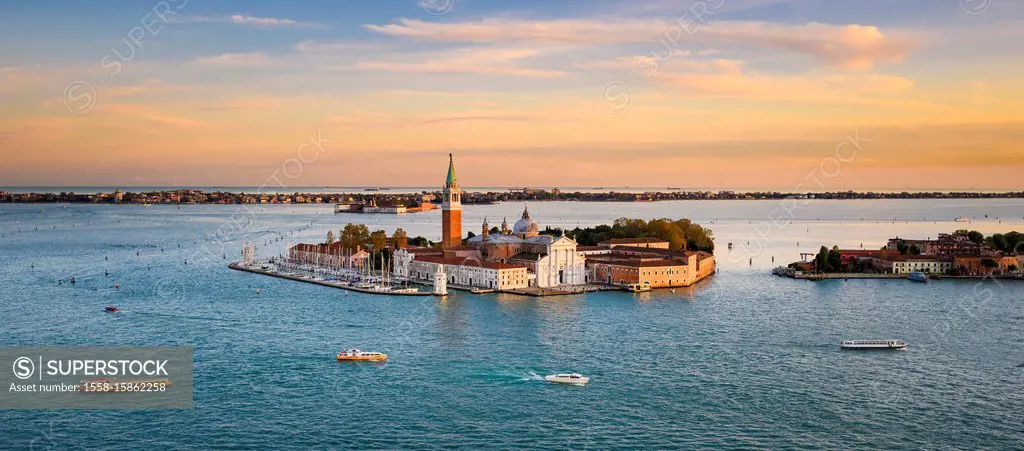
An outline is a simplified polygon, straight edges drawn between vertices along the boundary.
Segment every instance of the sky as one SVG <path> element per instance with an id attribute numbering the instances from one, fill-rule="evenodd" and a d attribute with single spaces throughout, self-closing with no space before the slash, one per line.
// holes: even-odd
<path id="1" fill-rule="evenodd" d="M 853 189 L 1024 190 L 1024 0 L 514 0 L 395 0 L 359 1 L 113 0 L 102 2 L 0 0 L 0 186 L 272 186 L 276 188 L 330 186 L 441 186 L 453 152 L 462 186 L 622 186 L 829 191 Z"/>

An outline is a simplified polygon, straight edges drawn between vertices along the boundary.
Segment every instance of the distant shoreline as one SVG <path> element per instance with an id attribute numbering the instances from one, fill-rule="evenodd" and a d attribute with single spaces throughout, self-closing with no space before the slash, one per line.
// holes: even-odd
<path id="1" fill-rule="evenodd" d="M 114 193 L 110 192 L 81 194 L 72 192 L 6 192 L 0 189 L 0 203 L 113 203 L 162 205 L 191 204 L 325 204 L 375 202 L 385 205 L 403 204 L 416 207 L 420 202 L 440 200 L 440 191 L 400 192 L 388 192 L 383 189 L 363 192 L 319 192 L 267 193 L 236 191 L 206 191 L 189 189 Z M 465 190 L 463 196 L 463 204 L 487 204 L 505 202 L 544 201 L 609 202 L 642 202 L 699 200 L 826 200 L 951 199 L 1024 199 L 1024 192 L 899 192 L 857 192 L 787 193 L 780 192 L 686 191 L 679 190 L 636 192 L 624 192 L 612 191 L 594 192 L 529 189 L 480 192 Z"/>

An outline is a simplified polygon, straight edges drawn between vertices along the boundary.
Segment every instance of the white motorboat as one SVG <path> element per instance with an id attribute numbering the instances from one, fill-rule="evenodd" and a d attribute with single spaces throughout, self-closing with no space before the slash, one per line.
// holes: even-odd
<path id="1" fill-rule="evenodd" d="M 966 216 L 960 216 L 956 218 L 953 220 L 956 222 L 968 222 L 971 220 Z"/>
<path id="2" fill-rule="evenodd" d="M 588 383 L 590 379 L 577 373 L 565 373 L 563 374 L 558 374 L 548 375 L 544 377 L 544 380 L 548 382 L 575 385 L 584 385 Z"/>
<path id="3" fill-rule="evenodd" d="M 907 345 L 902 340 L 892 339 L 887 340 L 848 340 L 841 342 L 841 348 L 845 349 L 862 350 L 905 350 Z"/>
<path id="4" fill-rule="evenodd" d="M 408 287 L 404 288 L 393 288 L 391 291 L 395 293 L 414 293 L 419 291 L 418 288 L 412 287 Z"/>

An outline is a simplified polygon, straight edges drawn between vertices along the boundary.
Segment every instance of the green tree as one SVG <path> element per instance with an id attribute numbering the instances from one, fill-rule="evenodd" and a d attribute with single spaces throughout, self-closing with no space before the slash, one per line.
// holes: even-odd
<path id="1" fill-rule="evenodd" d="M 911 245 L 908 250 L 910 254 L 914 255 L 918 255 L 922 254 L 920 249 L 917 245 Z"/>
<path id="2" fill-rule="evenodd" d="M 842 268 L 842 264 L 841 257 L 838 246 L 836 244 L 829 252 L 827 257 L 828 261 L 828 268 L 829 272 L 839 272 Z"/>
<path id="3" fill-rule="evenodd" d="M 816 256 L 814 261 L 816 271 L 820 273 L 828 271 L 828 253 L 829 251 L 826 246 L 822 245 L 819 250 L 819 252 Z"/>
<path id="4" fill-rule="evenodd" d="M 369 244 L 375 252 L 381 252 L 386 248 L 387 244 L 387 236 L 386 231 L 382 230 L 378 230 L 371 233 L 369 239 Z"/>
<path id="5" fill-rule="evenodd" d="M 400 228 L 396 228 L 392 236 L 392 242 L 393 246 L 397 249 L 405 249 L 408 245 L 408 237 L 407 233 L 404 229 Z"/>
<path id="6" fill-rule="evenodd" d="M 967 234 L 969 240 L 975 243 L 981 244 L 984 240 L 984 235 L 974 229 Z"/>
<path id="7" fill-rule="evenodd" d="M 326 243 L 327 245 L 331 245 L 334 243 L 335 239 L 334 233 L 333 231 L 329 231 L 327 232 Z"/>
<path id="8" fill-rule="evenodd" d="M 366 247 L 370 240 L 370 233 L 367 227 L 362 224 L 347 224 L 341 231 L 338 240 L 343 246 L 347 248 Z"/>

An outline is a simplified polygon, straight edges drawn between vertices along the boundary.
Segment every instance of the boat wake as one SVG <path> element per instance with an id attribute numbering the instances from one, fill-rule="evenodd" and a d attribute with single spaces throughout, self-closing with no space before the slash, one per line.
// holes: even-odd
<path id="1" fill-rule="evenodd" d="M 544 380 L 543 376 L 541 376 L 531 371 L 526 375 L 520 378 L 519 380 L 522 381 L 542 381 Z"/>

